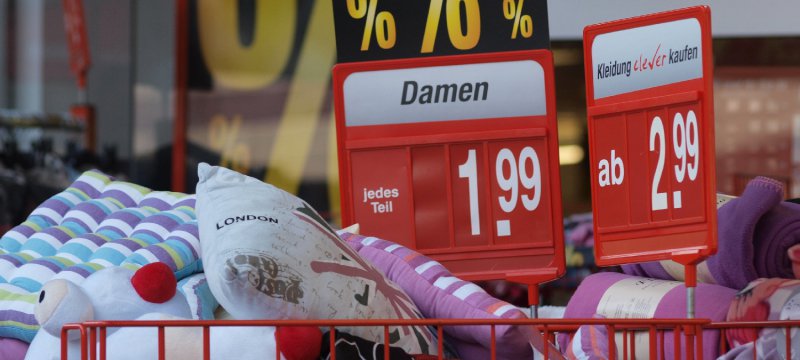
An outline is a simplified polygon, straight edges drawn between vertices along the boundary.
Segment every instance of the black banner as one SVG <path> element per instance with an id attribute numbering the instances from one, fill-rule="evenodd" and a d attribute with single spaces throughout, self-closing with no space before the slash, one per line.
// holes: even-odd
<path id="1" fill-rule="evenodd" d="M 333 0 L 338 62 L 348 62 L 476 53 L 538 49 L 547 49 L 550 45 L 546 0 Z"/>

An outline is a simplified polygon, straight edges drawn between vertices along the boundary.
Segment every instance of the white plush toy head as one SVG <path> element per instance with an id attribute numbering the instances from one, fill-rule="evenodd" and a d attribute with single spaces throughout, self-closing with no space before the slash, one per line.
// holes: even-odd
<path id="1" fill-rule="evenodd" d="M 39 301 L 35 308 L 34 315 L 41 328 L 54 336 L 59 336 L 62 326 L 67 323 L 76 323 L 93 320 L 94 316 L 90 300 L 83 291 L 76 285 L 66 280 L 61 279 L 57 279 L 48 282 L 42 288 L 40 292 Z"/>
<path id="2" fill-rule="evenodd" d="M 60 279 L 51 281 L 45 284 L 40 293 L 39 302 L 35 308 L 35 317 L 43 329 L 52 335 L 58 337 L 64 324 L 96 320 L 132 320 L 148 313 L 163 313 L 185 318 L 191 318 L 191 314 L 187 301 L 180 293 L 176 293 L 176 280 L 170 268 L 165 264 L 157 262 L 146 265 L 135 272 L 121 267 L 113 267 L 100 270 L 90 276 L 79 285 Z"/>

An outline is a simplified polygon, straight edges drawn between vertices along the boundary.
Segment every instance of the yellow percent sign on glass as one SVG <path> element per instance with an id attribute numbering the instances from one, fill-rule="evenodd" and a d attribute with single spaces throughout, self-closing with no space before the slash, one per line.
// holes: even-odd
<path id="1" fill-rule="evenodd" d="M 451 44 L 456 48 L 460 50 L 466 50 L 474 48 L 477 44 L 480 38 L 481 29 L 480 16 L 480 11 L 478 0 L 447 0 L 446 7 L 446 20 L 448 33 Z M 424 33 L 422 46 L 420 52 L 425 53 L 433 52 L 442 10 L 444 4 L 444 0 L 431 0 Z M 461 23 L 462 17 L 462 2 L 464 7 L 466 22 L 466 28 L 463 28 Z"/>
<path id="2" fill-rule="evenodd" d="M 522 15 L 522 11 L 524 0 L 519 0 L 515 2 L 514 0 L 504 0 L 503 7 L 504 17 L 508 20 L 513 20 L 513 26 L 511 36 L 512 39 L 516 39 L 519 31 L 524 38 L 530 38 L 533 33 L 533 22 L 530 15 Z"/>
<path id="3" fill-rule="evenodd" d="M 209 144 L 213 150 L 220 152 L 220 165 L 231 168 L 238 172 L 245 173 L 249 172 L 251 160 L 251 154 L 250 149 L 247 144 L 239 141 L 239 137 L 242 120 L 241 116 L 236 115 L 230 120 L 223 115 L 216 115 L 212 117 L 208 130 Z"/>
<path id="4" fill-rule="evenodd" d="M 347 0 L 347 7 L 349 15 L 354 19 L 366 19 L 362 40 L 361 51 L 368 50 L 372 35 L 373 27 L 376 32 L 376 39 L 379 46 L 383 49 L 390 49 L 395 45 L 396 39 L 396 26 L 394 17 L 389 11 L 382 11 L 376 14 L 377 10 L 378 0 Z"/>

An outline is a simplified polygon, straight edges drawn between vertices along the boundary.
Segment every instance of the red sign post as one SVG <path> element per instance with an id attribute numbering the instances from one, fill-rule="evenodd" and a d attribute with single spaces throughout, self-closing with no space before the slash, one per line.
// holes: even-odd
<path id="1" fill-rule="evenodd" d="M 531 284 L 532 303 L 538 298 L 535 284 L 559 278 L 564 272 L 563 232 L 552 55 L 548 50 L 537 50 L 339 64 L 333 70 L 334 95 L 338 141 L 343 225 L 359 223 L 362 233 L 384 238 L 417 250 L 439 261 L 456 275 L 469 280 L 502 279 Z"/>
<path id="2" fill-rule="evenodd" d="M 710 19 L 710 10 L 706 7 L 690 8 L 589 26 L 584 29 L 584 49 L 586 56 L 588 123 L 590 146 L 592 199 L 594 218 L 596 262 L 605 265 L 671 259 L 686 265 L 687 288 L 694 289 L 696 278 L 694 265 L 716 251 L 715 158 L 712 81 L 713 77 Z"/>

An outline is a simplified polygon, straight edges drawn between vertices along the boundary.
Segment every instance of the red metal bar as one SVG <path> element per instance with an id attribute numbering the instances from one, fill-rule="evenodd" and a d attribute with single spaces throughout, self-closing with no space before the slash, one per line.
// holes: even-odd
<path id="1" fill-rule="evenodd" d="M 544 339 L 552 341 L 555 332 L 574 332 L 582 325 L 597 325 L 606 326 L 609 334 L 609 353 L 613 359 L 616 353 L 615 336 L 617 330 L 624 331 L 625 351 L 631 353 L 631 358 L 635 357 L 635 331 L 650 331 L 651 346 L 657 346 L 655 334 L 660 333 L 662 345 L 661 352 L 662 359 L 664 355 L 663 339 L 665 330 L 674 330 L 676 338 L 676 354 L 680 354 L 680 333 L 682 328 L 687 329 L 688 337 L 705 329 L 720 329 L 732 326 L 712 324 L 707 320 L 701 319 L 506 319 L 502 320 L 488 319 L 371 319 L 367 320 L 183 320 L 161 321 L 100 321 L 68 326 L 62 331 L 85 327 L 94 331 L 99 330 L 101 335 L 98 340 L 103 344 L 107 327 L 158 327 L 159 335 L 159 357 L 163 358 L 165 343 L 165 332 L 167 327 L 203 327 L 204 358 L 210 358 L 210 326 L 222 327 L 227 326 L 314 326 L 330 328 L 331 358 L 335 359 L 335 326 L 384 326 L 385 343 L 388 342 L 388 326 L 436 326 L 439 337 L 439 358 L 443 358 L 443 326 L 475 325 L 491 327 L 491 345 L 492 359 L 496 358 L 497 347 L 496 340 L 496 325 L 536 326 L 543 332 Z M 764 327 L 778 325 L 800 327 L 800 321 L 787 322 L 745 323 L 738 325 L 743 326 Z M 82 347 L 82 360 L 87 355 L 85 330 L 81 335 Z M 62 351 L 67 352 L 67 337 L 62 335 Z M 545 346 L 544 355 L 550 358 L 549 348 Z M 657 353 L 655 347 L 651 347 L 650 355 Z M 105 350 L 101 345 L 101 357 Z M 693 357 L 694 351 L 689 352 Z M 701 351 L 702 346 L 696 348 Z"/>
<path id="2" fill-rule="evenodd" d="M 100 327 L 100 337 L 99 341 L 100 355 L 100 360 L 106 360 L 107 356 L 107 328 L 105 327 Z M 92 343 L 92 347 L 94 348 L 94 343 Z"/>
<path id="3" fill-rule="evenodd" d="M 95 345 L 97 342 L 97 329 L 95 328 L 90 328 L 89 331 L 89 338 L 90 344 L 92 344 L 91 348 L 89 349 L 89 353 L 90 359 L 97 359 L 97 349 Z"/>
<path id="4" fill-rule="evenodd" d="M 697 326 L 695 329 L 695 340 L 697 344 L 696 349 L 697 349 L 696 354 L 696 358 L 701 359 L 703 359 L 703 331 L 701 327 Z"/>
<path id="5" fill-rule="evenodd" d="M 623 360 L 628 360 L 628 330 L 623 330 L 622 336 L 623 344 L 623 350 L 622 352 Z M 613 335 L 608 335 L 611 336 L 615 336 L 615 334 L 611 334 Z"/>
<path id="6" fill-rule="evenodd" d="M 330 326 L 329 334 L 330 344 L 331 360 L 336 360 L 335 339 L 335 326 Z"/>
<path id="7" fill-rule="evenodd" d="M 660 357 L 661 359 L 665 359 L 665 349 L 666 345 L 665 340 L 665 331 L 661 331 L 659 332 L 660 344 Z"/>
<path id="8" fill-rule="evenodd" d="M 684 329 L 684 334 L 686 345 L 685 347 L 687 359 L 693 359 L 695 353 L 694 348 L 695 350 L 694 341 L 694 333 L 693 335 L 694 328 L 687 325 Z"/>
<path id="9" fill-rule="evenodd" d="M 675 356 L 680 356 L 681 352 L 680 346 L 681 342 L 681 329 L 680 331 L 681 326 L 677 325 L 676 325 L 673 331 L 674 339 L 673 338 L 674 345 L 674 349 L 673 349 Z"/>
<path id="10" fill-rule="evenodd" d="M 159 360 L 164 360 L 166 359 L 165 350 L 165 330 L 164 326 L 158 326 L 158 356 Z"/>
<path id="11" fill-rule="evenodd" d="M 531 283 L 533 284 L 528 284 L 528 302 L 530 307 L 534 306 L 538 306 L 539 302 L 539 288 L 537 283 Z"/>
<path id="12" fill-rule="evenodd" d="M 630 332 L 630 353 L 631 359 L 636 359 L 636 340 L 635 342 L 636 333 L 634 332 Z"/>
<path id="13" fill-rule="evenodd" d="M 785 332 L 785 345 L 786 359 L 792 359 L 791 346 L 791 328 L 787 326 L 787 327 L 784 328 Z"/>
<path id="14" fill-rule="evenodd" d="M 727 335 L 725 334 L 727 334 L 725 329 L 719 329 L 720 333 L 719 346 L 719 354 L 723 354 L 727 352 L 727 338 L 726 340 Z"/>
<path id="15" fill-rule="evenodd" d="M 704 328 L 720 328 L 719 324 L 712 324 L 709 320 L 703 319 L 365 319 L 359 320 L 344 319 L 340 320 L 175 320 L 157 321 L 153 320 L 119 321 L 92 321 L 84 323 L 87 327 L 156 327 L 160 326 L 169 327 L 192 327 L 213 326 L 217 327 L 234 326 L 315 326 L 332 327 L 375 326 L 457 326 L 468 325 L 479 326 L 502 325 L 520 325 L 547 326 L 551 332 L 563 329 L 575 330 L 582 325 L 613 325 L 614 329 L 644 330 L 654 326 L 665 329 L 670 329 L 676 326 L 700 326 Z M 754 327 L 774 327 L 785 326 L 800 327 L 800 321 L 771 321 L 764 323 L 732 323 L 736 328 L 738 324 Z"/>
<path id="16" fill-rule="evenodd" d="M 203 359 L 206 360 L 210 360 L 210 327 L 208 326 L 203 326 Z M 275 358 L 279 360 L 279 357 Z"/>
<path id="17" fill-rule="evenodd" d="M 768 321 L 742 321 L 734 322 L 712 323 L 707 324 L 702 326 L 706 329 L 728 329 L 759 328 L 795 327 L 800 327 L 800 321 L 796 320 L 770 320 Z"/>
<path id="18" fill-rule="evenodd" d="M 649 352 L 649 358 L 652 359 L 656 359 L 657 355 L 657 350 L 658 346 L 657 341 L 657 332 L 655 326 L 650 326 L 648 331 L 649 333 L 649 345 L 650 343 Z"/>

